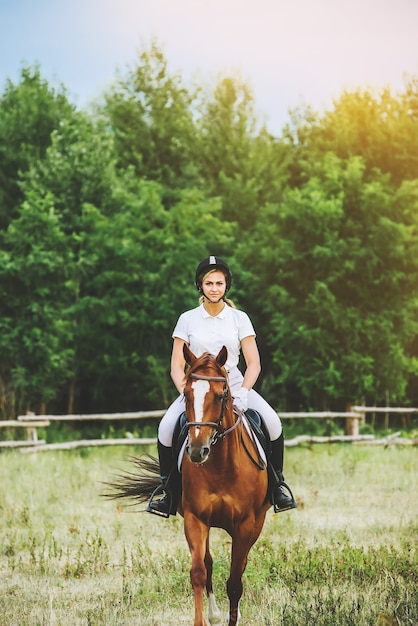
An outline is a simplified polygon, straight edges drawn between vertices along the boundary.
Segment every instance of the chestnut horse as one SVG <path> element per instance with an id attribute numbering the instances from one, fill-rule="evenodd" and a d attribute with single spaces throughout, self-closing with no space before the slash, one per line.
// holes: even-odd
<path id="1" fill-rule="evenodd" d="M 267 511 L 271 505 L 267 495 L 268 483 L 267 470 L 257 460 L 259 456 L 254 439 L 248 432 L 241 412 L 235 413 L 224 365 L 227 359 L 227 350 L 224 345 L 216 357 L 206 353 L 197 358 L 185 344 L 184 355 L 189 367 L 186 376 L 185 394 L 188 436 L 181 466 L 182 497 L 177 510 L 184 518 L 184 530 L 191 555 L 190 577 L 194 595 L 195 612 L 194 626 L 208 626 L 204 613 L 204 594 L 208 599 L 208 617 L 210 625 L 225 623 L 216 602 L 212 582 L 212 558 L 209 546 L 209 533 L 212 526 L 223 529 L 231 536 L 232 546 L 230 572 L 227 584 L 229 603 L 228 626 L 236 626 L 239 622 L 239 604 L 243 589 L 242 578 L 247 562 L 249 551 L 258 538 L 263 527 Z M 134 497 L 141 501 L 148 497 L 157 483 L 150 484 L 131 473 L 126 481 L 112 484 L 120 491 L 116 497 Z M 155 464 L 137 458 L 136 463 L 140 468 L 155 472 Z"/>
<path id="2" fill-rule="evenodd" d="M 246 566 L 249 551 L 260 535 L 270 503 L 267 498 L 267 471 L 261 471 L 246 452 L 254 445 L 240 417 L 234 413 L 226 372 L 223 367 L 227 358 L 227 351 L 224 346 L 216 357 L 206 354 L 196 358 L 185 344 L 184 355 L 189 367 L 185 389 L 186 411 L 189 433 L 185 455 L 182 464 L 182 511 L 184 519 L 184 529 L 192 560 L 190 576 L 194 593 L 195 607 L 194 626 L 207 626 L 203 610 L 203 597 L 205 588 L 208 596 L 210 624 L 221 623 L 220 613 L 216 605 L 212 583 L 212 559 L 209 547 L 209 532 L 211 527 L 219 527 L 228 532 L 232 540 L 230 574 L 227 583 L 227 592 L 229 600 L 229 626 L 237 626 L 239 619 L 239 604 L 242 593 L 242 576 Z"/>

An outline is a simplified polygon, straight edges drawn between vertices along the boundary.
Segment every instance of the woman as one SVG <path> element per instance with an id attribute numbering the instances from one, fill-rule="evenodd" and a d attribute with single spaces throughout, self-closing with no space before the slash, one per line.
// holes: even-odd
<path id="1" fill-rule="evenodd" d="M 182 314 L 173 332 L 173 345 L 171 363 L 171 377 L 180 395 L 171 405 L 160 422 L 158 434 L 158 450 L 162 483 L 162 488 L 153 495 L 146 511 L 168 517 L 172 501 L 167 480 L 173 466 L 172 443 L 173 432 L 178 418 L 185 410 L 185 406 L 183 393 L 185 384 L 185 360 L 183 354 L 183 346 L 186 342 L 197 357 L 206 352 L 217 354 L 224 344 L 228 350 L 228 359 L 225 365 L 228 375 L 228 379 L 235 406 L 244 411 L 248 408 L 254 409 L 263 416 L 270 435 L 272 452 L 271 461 L 279 479 L 274 488 L 274 496 L 275 510 L 282 511 L 297 507 L 292 494 L 287 492 L 282 472 L 283 468 L 284 441 L 280 418 L 274 410 L 253 388 L 261 371 L 260 360 L 253 326 L 247 314 L 236 309 L 233 303 L 225 296 L 231 287 L 232 277 L 228 264 L 219 257 L 211 256 L 201 261 L 196 270 L 195 281 L 198 291 L 202 294 L 199 306 Z M 241 350 L 245 360 L 246 366 L 244 376 L 237 367 Z M 165 493 L 159 500 L 153 497 L 159 493 Z"/>

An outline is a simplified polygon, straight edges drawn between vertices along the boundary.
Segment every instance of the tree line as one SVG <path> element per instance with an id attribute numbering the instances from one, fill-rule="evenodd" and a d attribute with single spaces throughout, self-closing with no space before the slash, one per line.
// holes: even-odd
<path id="1" fill-rule="evenodd" d="M 279 138 L 257 116 L 251 87 L 238 76 L 220 76 L 214 85 L 185 85 L 180 74 L 170 73 L 162 49 L 153 41 L 88 111 L 73 105 L 64 86 L 54 88 L 43 78 L 40 67 L 23 67 L 18 82 L 7 81 L 0 97 L 0 417 L 9 418 L 30 410 L 39 413 L 118 411 L 163 408 L 177 393 L 168 376 L 172 330 L 179 313 L 198 304 L 193 282 L 195 265 L 209 253 L 225 257 L 232 267 L 233 279 L 232 299 L 248 312 L 257 330 L 264 371 L 258 384 L 273 405 L 282 410 L 343 409 L 350 402 L 417 404 L 418 398 L 418 78 L 406 77 L 403 91 L 361 89 L 343 92 L 328 110 L 317 112 L 307 105 L 291 112 Z"/>

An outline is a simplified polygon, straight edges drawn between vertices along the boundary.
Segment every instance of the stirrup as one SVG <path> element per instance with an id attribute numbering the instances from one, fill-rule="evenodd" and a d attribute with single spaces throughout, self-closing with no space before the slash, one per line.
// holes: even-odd
<path id="1" fill-rule="evenodd" d="M 168 491 L 166 491 L 163 485 L 158 485 L 152 494 L 146 509 L 147 512 L 154 514 L 167 519 L 170 517 L 170 513 L 172 509 L 173 503 L 173 495 Z M 168 511 L 167 513 L 158 509 L 158 503 L 166 497 L 168 501 Z M 161 494 L 165 494 L 162 499 L 158 500 L 154 503 L 154 499 Z M 155 508 L 153 508 L 153 503 L 154 505 Z"/>
<path id="2" fill-rule="evenodd" d="M 279 480 L 274 487 L 272 491 L 272 503 L 274 508 L 274 512 L 277 513 L 286 511 L 291 510 L 298 507 L 295 500 L 291 489 L 284 480 Z M 284 487 L 288 491 L 290 498 L 290 502 L 287 506 L 281 507 L 276 503 L 274 495 L 275 495 L 275 490 L 280 487 Z"/>

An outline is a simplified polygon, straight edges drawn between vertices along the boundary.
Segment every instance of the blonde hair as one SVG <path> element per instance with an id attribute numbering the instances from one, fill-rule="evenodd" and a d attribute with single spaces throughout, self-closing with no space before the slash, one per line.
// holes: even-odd
<path id="1" fill-rule="evenodd" d="M 202 278 L 202 282 L 211 274 L 215 272 L 219 271 L 223 273 L 226 281 L 227 277 L 223 270 L 219 268 L 215 268 L 217 269 L 212 269 L 205 274 Z M 236 308 L 236 306 L 232 300 L 224 296 L 223 299 L 224 300 L 226 304 L 232 308 Z M 203 295 L 199 297 L 199 302 L 200 304 L 204 302 L 205 298 Z"/>

